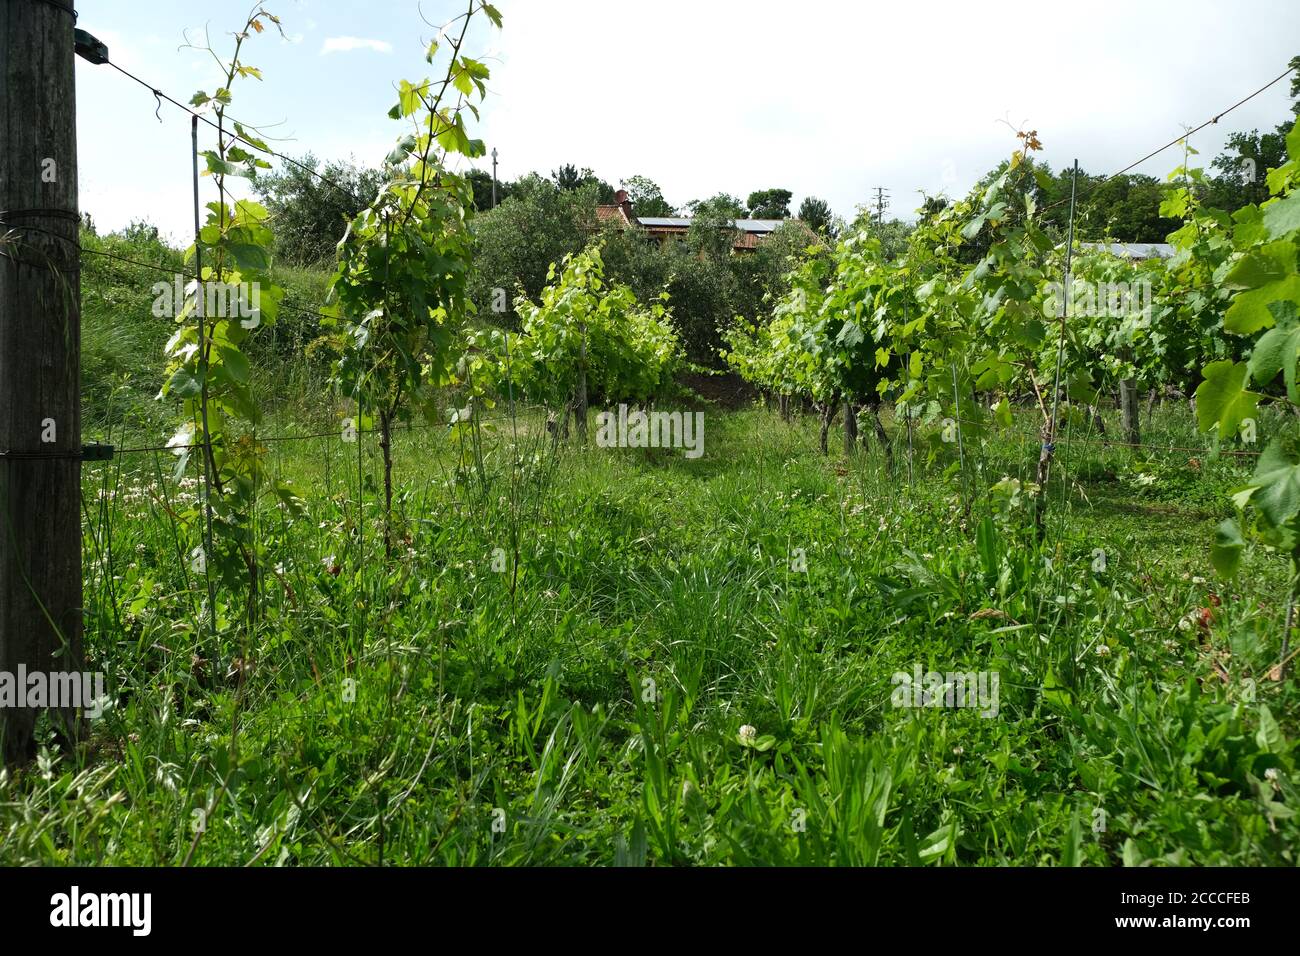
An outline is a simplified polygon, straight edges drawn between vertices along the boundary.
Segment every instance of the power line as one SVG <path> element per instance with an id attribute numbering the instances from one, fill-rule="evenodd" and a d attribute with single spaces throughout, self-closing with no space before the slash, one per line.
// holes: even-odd
<path id="1" fill-rule="evenodd" d="M 1289 68 L 1258 89 L 1175 139 L 1156 149 L 1088 188 L 1089 193 L 1094 191 L 1166 150 L 1181 143 L 1189 137 L 1210 125 L 1217 124 L 1220 119 L 1273 86 L 1295 71 L 1296 67 Z M 1043 207 L 1042 213 L 1068 202 L 1067 197 Z"/>
<path id="2" fill-rule="evenodd" d="M 1125 173 L 1165 150 L 1175 145 L 1209 125 L 1216 124 L 1221 118 L 1277 83 L 1293 72 L 1296 68 L 1290 66 L 1287 70 L 1260 88 L 1176 139 L 1150 153 L 1104 180 L 1101 185 Z"/>
<path id="3" fill-rule="evenodd" d="M 150 91 L 155 97 L 166 101 L 217 130 L 223 135 L 227 135 L 251 148 L 275 157 L 306 172 L 350 197 L 362 207 L 369 206 L 368 202 L 344 186 L 303 163 L 272 149 L 264 143 L 255 142 L 237 132 L 225 129 L 206 116 L 183 104 L 158 88 L 153 86 L 109 59 L 104 59 L 106 64 Z M 232 117 L 228 117 L 232 123 L 244 129 L 251 128 L 246 124 L 240 123 Z"/>

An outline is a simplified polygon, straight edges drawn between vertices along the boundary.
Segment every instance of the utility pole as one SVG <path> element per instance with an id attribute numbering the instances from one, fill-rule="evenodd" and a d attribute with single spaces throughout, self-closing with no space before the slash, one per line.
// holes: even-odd
<path id="1" fill-rule="evenodd" d="M 48 709 L 60 733 L 68 740 L 79 738 L 81 727 L 67 682 L 52 681 L 51 674 L 83 671 L 81 567 L 80 304 L 73 0 L 0 0 L 0 255 L 0 677 L 19 698 L 0 696 L 0 750 L 4 764 L 22 763 L 35 755 L 34 730 L 39 710 Z M 44 671 L 46 692 L 38 699 L 32 680 L 17 683 L 20 666 L 28 676 Z"/>
<path id="2" fill-rule="evenodd" d="M 876 200 L 878 225 L 883 225 L 883 216 L 885 208 L 888 206 L 887 189 L 883 187 L 874 187 L 878 197 Z"/>
<path id="3" fill-rule="evenodd" d="M 492 208 L 495 208 L 497 204 L 497 150 L 494 145 L 491 153 L 493 173 L 492 174 Z"/>

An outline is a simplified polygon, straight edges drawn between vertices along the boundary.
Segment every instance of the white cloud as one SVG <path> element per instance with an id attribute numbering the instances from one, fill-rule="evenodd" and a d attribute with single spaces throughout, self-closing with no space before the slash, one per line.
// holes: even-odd
<path id="1" fill-rule="evenodd" d="M 386 41 L 346 36 L 340 37 L 329 37 L 325 39 L 320 51 L 321 55 L 337 52 L 348 52 L 359 49 L 369 49 L 379 53 L 390 54 L 393 49 L 391 44 Z"/>

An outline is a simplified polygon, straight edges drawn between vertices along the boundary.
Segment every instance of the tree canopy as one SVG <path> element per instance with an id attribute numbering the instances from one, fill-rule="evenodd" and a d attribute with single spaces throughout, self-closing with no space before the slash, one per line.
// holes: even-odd
<path id="1" fill-rule="evenodd" d="M 279 257 L 295 265 L 315 264 L 332 258 L 349 222 L 373 199 L 383 180 L 382 172 L 347 161 L 337 160 L 324 163 L 308 152 L 297 160 L 298 164 L 284 163 L 277 171 L 259 174 L 251 180 L 252 189 L 266 205 L 275 220 L 275 251 Z"/>
<path id="2" fill-rule="evenodd" d="M 784 219 L 790 216 L 789 205 L 793 195 L 790 190 L 778 188 L 772 188 L 751 192 L 748 197 L 747 202 L 750 217 L 760 219 Z"/>

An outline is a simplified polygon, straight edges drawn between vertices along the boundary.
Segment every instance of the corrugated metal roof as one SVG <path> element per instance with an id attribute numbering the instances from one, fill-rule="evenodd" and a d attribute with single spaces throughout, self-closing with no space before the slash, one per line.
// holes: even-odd
<path id="1" fill-rule="evenodd" d="M 781 225 L 785 220 L 773 219 L 735 219 L 733 223 L 734 228 L 749 233 L 765 233 L 773 231 Z M 640 223 L 646 227 L 663 228 L 689 228 L 693 220 L 689 218 L 671 217 L 637 217 Z"/>
<path id="2" fill-rule="evenodd" d="M 1170 258 L 1174 253 L 1174 247 L 1167 243 L 1112 243 L 1084 242 L 1080 244 L 1084 249 L 1093 250 L 1103 250 L 1122 258 L 1140 259 L 1161 258 Z"/>

